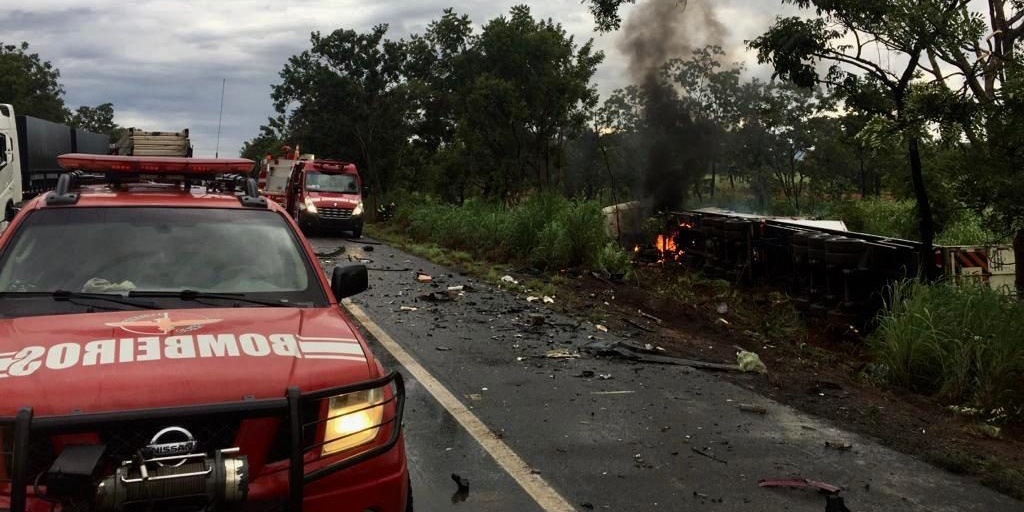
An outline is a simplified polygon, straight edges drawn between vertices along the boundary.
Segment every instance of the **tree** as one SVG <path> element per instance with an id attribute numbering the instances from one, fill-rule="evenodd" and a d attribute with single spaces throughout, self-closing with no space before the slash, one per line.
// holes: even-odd
<path id="1" fill-rule="evenodd" d="M 63 100 L 64 90 L 59 81 L 60 73 L 49 61 L 43 61 L 37 53 L 29 53 L 29 43 L 23 42 L 19 45 L 5 45 L 0 42 L 0 98 L 6 103 L 11 103 L 18 114 L 27 115 L 57 122 L 65 122 L 69 115 Z"/>
<path id="2" fill-rule="evenodd" d="M 366 34 L 340 28 L 325 36 L 315 31 L 311 36 L 311 49 L 290 58 L 280 73 L 282 83 L 272 86 L 272 98 L 280 115 L 287 115 L 288 133 L 303 147 L 313 148 L 323 156 L 356 160 L 374 187 L 384 194 L 393 186 L 395 173 L 401 166 L 402 151 L 410 134 L 409 111 L 409 90 L 402 73 L 407 55 L 405 42 L 385 39 L 388 25 L 378 25 Z"/>
<path id="3" fill-rule="evenodd" d="M 601 32 L 607 32 L 616 30 L 620 28 L 622 20 L 619 14 L 619 8 L 624 4 L 634 4 L 637 0 L 586 0 L 590 11 L 594 18 L 597 30 Z M 680 0 L 684 2 L 687 0 Z"/>
<path id="4" fill-rule="evenodd" d="M 718 169 L 726 156 L 730 138 L 740 126 L 739 109 L 740 75 L 743 67 L 738 64 L 723 70 L 721 59 L 726 55 L 720 46 L 710 46 L 694 51 L 690 60 L 673 59 L 664 66 L 662 72 L 666 77 L 677 85 L 682 103 L 695 119 L 705 123 L 710 131 L 709 138 L 712 143 L 708 155 L 710 163 L 710 196 L 714 198 L 717 183 Z"/>
<path id="5" fill-rule="evenodd" d="M 508 16 L 500 16 L 487 23 L 466 57 L 470 77 L 461 93 L 465 102 L 458 121 L 458 137 L 484 172 L 479 179 L 484 194 L 509 199 L 532 187 L 545 188 L 564 182 L 565 158 L 564 149 L 567 141 L 582 132 L 598 99 L 596 89 L 590 82 L 604 54 L 593 50 L 592 40 L 578 46 L 560 25 L 549 20 L 535 20 L 528 7 L 520 5 L 512 8 Z"/>
<path id="6" fill-rule="evenodd" d="M 895 137 L 902 141 L 908 158 L 919 218 L 920 239 L 924 243 L 923 256 L 930 255 L 935 235 L 935 226 L 925 178 L 921 154 L 922 139 L 927 136 L 929 122 L 935 119 L 936 110 L 921 109 L 927 88 L 918 82 L 926 60 L 951 39 L 949 35 L 977 29 L 976 20 L 967 9 L 968 0 L 782 0 L 806 9 L 813 9 L 817 16 L 806 18 L 791 17 L 777 19 L 768 32 L 751 42 L 750 47 L 757 50 L 759 62 L 773 64 L 776 75 L 802 86 L 823 85 L 831 89 L 848 108 L 872 117 L 884 138 Z M 826 74 L 819 72 L 820 65 L 828 65 Z"/>
<path id="7" fill-rule="evenodd" d="M 104 103 L 95 107 L 82 106 L 78 108 L 68 121 L 71 126 L 96 133 L 109 135 L 113 143 L 117 142 L 124 133 L 125 129 L 121 127 L 114 122 L 114 109 L 112 103 Z"/>

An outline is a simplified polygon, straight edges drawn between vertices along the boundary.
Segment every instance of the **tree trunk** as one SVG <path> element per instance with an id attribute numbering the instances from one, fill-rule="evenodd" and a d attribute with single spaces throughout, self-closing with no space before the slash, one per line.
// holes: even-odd
<path id="1" fill-rule="evenodd" d="M 868 191 L 867 174 L 865 164 L 863 158 L 859 158 L 860 173 L 861 181 L 861 199 L 866 199 L 868 195 Z"/>
<path id="2" fill-rule="evenodd" d="M 930 279 L 935 275 L 935 267 L 931 264 L 935 233 L 934 222 L 929 198 L 923 176 L 923 167 L 921 159 L 918 137 L 911 137 L 908 149 L 911 167 L 913 185 L 919 217 L 919 230 L 922 247 L 921 261 L 926 277 Z"/>
<path id="3" fill-rule="evenodd" d="M 713 201 L 715 197 L 715 194 L 717 182 L 717 162 L 713 161 L 711 165 L 711 180 L 710 199 Z"/>
<path id="4" fill-rule="evenodd" d="M 1021 269 L 1020 265 L 1017 265 L 1015 279 L 1018 297 L 1018 299 L 1024 300 L 1024 269 Z M 1021 254 L 1024 255 L 1024 229 L 1019 229 L 1013 243 L 1015 254 L 1015 258 L 1019 258 Z"/>

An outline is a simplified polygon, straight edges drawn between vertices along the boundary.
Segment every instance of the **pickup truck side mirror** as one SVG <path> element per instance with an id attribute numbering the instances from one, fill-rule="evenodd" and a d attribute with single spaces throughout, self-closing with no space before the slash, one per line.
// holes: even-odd
<path id="1" fill-rule="evenodd" d="M 335 267 L 332 274 L 331 284 L 331 288 L 337 300 L 350 297 L 358 294 L 368 289 L 368 272 L 365 265 L 351 265 L 343 267 Z"/>

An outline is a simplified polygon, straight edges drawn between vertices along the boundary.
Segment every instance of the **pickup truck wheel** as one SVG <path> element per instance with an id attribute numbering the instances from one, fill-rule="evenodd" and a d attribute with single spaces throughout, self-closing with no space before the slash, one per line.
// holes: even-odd
<path id="1" fill-rule="evenodd" d="M 352 230 L 352 237 L 356 239 L 360 238 L 362 234 L 362 230 L 363 230 L 362 226 L 359 226 L 359 227 Z"/>
<path id="2" fill-rule="evenodd" d="M 409 488 L 407 501 L 406 508 L 406 512 L 414 512 L 413 493 L 411 483 L 411 477 L 408 480 L 408 488 Z"/>

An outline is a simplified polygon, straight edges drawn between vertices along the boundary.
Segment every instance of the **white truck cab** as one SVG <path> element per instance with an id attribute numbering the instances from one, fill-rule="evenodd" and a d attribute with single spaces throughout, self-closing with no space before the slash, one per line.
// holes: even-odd
<path id="1" fill-rule="evenodd" d="M 20 158 L 15 113 L 12 105 L 6 104 L 0 104 L 0 153 L 0 204 L 3 208 L 4 220 L 10 221 L 16 211 L 14 207 L 22 201 L 22 171 L 20 167 Z"/>

